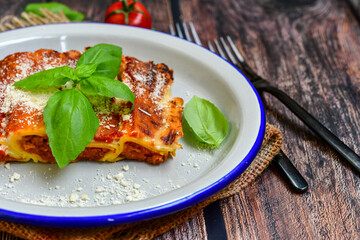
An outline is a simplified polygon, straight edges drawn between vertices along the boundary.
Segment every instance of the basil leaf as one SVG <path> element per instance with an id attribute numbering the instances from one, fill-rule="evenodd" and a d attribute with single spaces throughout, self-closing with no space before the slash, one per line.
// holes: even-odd
<path id="1" fill-rule="evenodd" d="M 96 71 L 92 75 L 100 76 L 109 78 L 114 79 L 120 71 L 121 60 L 122 54 L 122 48 L 120 47 L 108 44 L 99 44 L 90 48 L 84 52 L 80 58 L 77 63 L 77 68 L 85 64 L 97 64 Z"/>
<path id="2" fill-rule="evenodd" d="M 85 64 L 81 65 L 75 69 L 74 73 L 77 77 L 81 78 L 85 78 L 90 77 L 96 70 L 97 66 L 98 65 L 94 63 L 92 64 Z"/>
<path id="3" fill-rule="evenodd" d="M 74 21 L 82 21 L 84 18 L 84 14 L 78 12 L 70 9 L 70 8 L 63 4 L 56 2 L 51 2 L 47 3 L 32 3 L 28 4 L 25 8 L 25 12 L 29 13 L 30 12 L 37 14 L 37 15 L 42 16 L 42 15 L 39 9 L 41 8 L 50 10 L 50 11 L 55 13 L 59 13 L 59 10 L 62 10 L 65 15 L 69 20 Z"/>
<path id="4" fill-rule="evenodd" d="M 80 88 L 85 94 L 92 95 L 98 95 L 107 97 L 111 98 L 114 97 L 123 99 L 132 102 L 132 105 L 134 105 L 135 97 L 134 93 L 131 91 L 127 85 L 117 80 L 115 80 L 98 76 L 92 76 L 86 79 L 85 79 L 80 82 Z"/>
<path id="5" fill-rule="evenodd" d="M 69 69 L 61 72 L 61 75 L 70 79 L 75 80 L 79 80 L 79 78 L 75 75 L 74 74 L 75 70 L 70 67 L 68 67 L 72 69 L 72 71 Z M 63 67 L 67 67 L 68 66 L 63 66 Z M 58 67 L 61 68 L 62 68 L 62 67 Z"/>
<path id="6" fill-rule="evenodd" d="M 227 134 L 228 128 L 228 123 L 225 117 L 215 105 L 207 100 L 195 96 L 185 105 L 184 114 L 184 118 L 188 124 L 192 131 L 190 131 L 194 134 L 195 138 L 201 142 L 216 146 L 218 149 L 220 144 L 225 138 Z"/>
<path id="7" fill-rule="evenodd" d="M 53 154 L 60 168 L 62 168 L 78 157 L 78 156 L 92 140 L 99 126 L 99 121 L 90 103 L 83 93 L 75 89 L 70 89 L 57 92 L 49 99 L 43 113 L 46 130 L 49 140 L 49 144 Z"/>
<path id="8" fill-rule="evenodd" d="M 72 76 L 74 71 L 72 67 L 66 66 L 61 66 L 63 67 L 59 67 L 51 69 L 50 69 L 33 74 L 24 79 L 13 84 L 14 86 L 25 89 L 32 90 L 51 87 L 57 87 L 63 85 L 70 80 L 71 76 Z"/>

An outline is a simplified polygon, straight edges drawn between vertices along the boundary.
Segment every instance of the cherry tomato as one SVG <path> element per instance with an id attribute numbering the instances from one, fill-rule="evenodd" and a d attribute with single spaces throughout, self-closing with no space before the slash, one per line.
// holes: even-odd
<path id="1" fill-rule="evenodd" d="M 130 0 L 128 1 L 125 0 L 116 2 L 109 7 L 106 12 L 105 17 L 105 23 L 119 24 L 135 26 L 145 28 L 151 29 L 152 23 L 151 17 L 146 8 L 140 3 L 136 1 Z"/>

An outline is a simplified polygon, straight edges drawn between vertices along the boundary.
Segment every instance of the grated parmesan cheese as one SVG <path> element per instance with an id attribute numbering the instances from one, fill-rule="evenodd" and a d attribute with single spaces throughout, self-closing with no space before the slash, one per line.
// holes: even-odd
<path id="1" fill-rule="evenodd" d="M 49 98 L 53 95 L 55 91 L 40 92 L 38 91 L 28 91 L 17 88 L 11 85 L 8 85 L 5 91 L 5 97 L 2 105 L 0 109 L 0 112 L 7 113 L 11 112 L 14 107 L 18 106 L 29 112 L 35 110 L 41 111 L 42 112 Z"/>
<path id="2" fill-rule="evenodd" d="M 69 198 L 69 202 L 72 202 L 70 203 L 76 202 L 79 198 L 78 194 L 74 193 L 71 193 L 70 197 Z"/>
<path id="3" fill-rule="evenodd" d="M 50 91 L 29 91 L 14 87 L 11 83 L 10 85 L 2 85 L 0 89 L 0 97 L 3 98 L 3 103 L 0 109 L 0 112 L 4 113 L 8 113 L 14 108 L 12 107 L 18 106 L 29 112 L 36 110 L 42 112 L 48 100 L 51 96 L 56 90 Z M 50 69 L 57 67 L 62 66 L 60 60 L 56 58 L 49 58 L 45 56 L 42 59 L 42 63 L 36 69 L 34 66 L 35 62 L 25 57 L 20 57 L 14 62 L 17 73 L 13 76 L 7 76 L 7 81 L 11 77 L 11 82 L 17 82 L 24 79 L 30 75 L 38 72 Z M 69 61 L 68 66 L 75 68 L 76 62 L 74 61 Z"/>
<path id="4" fill-rule="evenodd" d="M 81 200 L 86 201 L 90 200 L 89 199 L 89 198 L 87 194 L 82 194 L 81 196 Z"/>
<path id="5" fill-rule="evenodd" d="M 123 173 L 119 173 L 113 176 L 116 181 L 119 181 L 124 178 L 124 177 Z"/>
<path id="6" fill-rule="evenodd" d="M 123 121 L 127 121 L 131 119 L 131 115 L 129 114 L 125 114 L 127 115 L 122 115 L 122 119 Z"/>
<path id="7" fill-rule="evenodd" d="M 161 98 L 161 94 L 166 82 L 166 79 L 164 74 L 160 72 L 159 71 L 156 75 L 156 79 L 157 79 L 155 87 L 153 92 L 151 92 L 151 97 L 155 99 Z"/>
<path id="8" fill-rule="evenodd" d="M 11 177 L 10 175 L 9 182 L 13 183 L 15 181 L 19 180 L 21 176 L 21 175 L 16 172 L 15 171 Z"/>

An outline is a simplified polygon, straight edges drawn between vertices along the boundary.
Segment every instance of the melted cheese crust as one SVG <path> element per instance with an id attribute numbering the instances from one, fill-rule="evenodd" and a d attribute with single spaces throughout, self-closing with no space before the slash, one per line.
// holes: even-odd
<path id="1" fill-rule="evenodd" d="M 181 119 L 183 110 L 183 100 L 179 98 L 171 98 L 171 86 L 173 82 L 173 72 L 164 64 L 155 64 L 151 62 L 144 62 L 132 57 L 123 57 L 120 71 L 117 78 L 128 86 L 134 93 L 136 97 L 133 111 L 129 114 L 123 114 L 110 111 L 106 108 L 102 109 L 98 105 L 94 108 L 100 121 L 100 125 L 92 141 L 75 161 L 82 160 L 108 161 L 113 162 L 124 158 L 144 161 L 153 164 L 159 164 L 174 154 L 176 150 L 182 148 L 178 141 L 183 135 Z M 15 53 L 0 61 L 0 161 L 18 161 L 51 162 L 55 161 L 48 143 L 42 112 L 47 100 L 54 92 L 32 92 L 12 87 L 13 82 L 19 81 L 34 73 L 45 70 L 65 65 L 75 68 L 77 61 L 82 54 L 78 51 L 72 51 L 60 53 L 53 50 L 41 49 L 33 53 L 29 52 Z M 111 99 L 108 104 L 117 104 L 117 99 Z"/>

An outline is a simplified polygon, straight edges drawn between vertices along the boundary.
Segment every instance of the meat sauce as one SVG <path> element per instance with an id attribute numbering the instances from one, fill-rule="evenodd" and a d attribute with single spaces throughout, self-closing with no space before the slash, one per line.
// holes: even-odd
<path id="1" fill-rule="evenodd" d="M 154 152 L 138 144 L 131 142 L 126 142 L 124 145 L 124 149 L 120 156 L 127 159 L 135 159 L 139 161 L 145 161 L 151 164 L 158 164 L 163 162 L 164 160 L 168 158 L 168 155 L 162 155 Z"/>
<path id="2" fill-rule="evenodd" d="M 28 135 L 30 136 L 25 136 L 19 144 L 20 144 L 21 148 L 27 152 L 32 153 L 39 155 L 42 159 L 46 159 L 49 162 L 55 162 L 55 158 L 52 154 L 48 141 L 48 139 L 45 135 L 44 137 L 33 135 Z M 103 148 L 94 148 L 88 147 L 75 159 L 78 160 L 99 160 L 103 158 L 105 154 L 109 151 L 109 149 Z"/>

